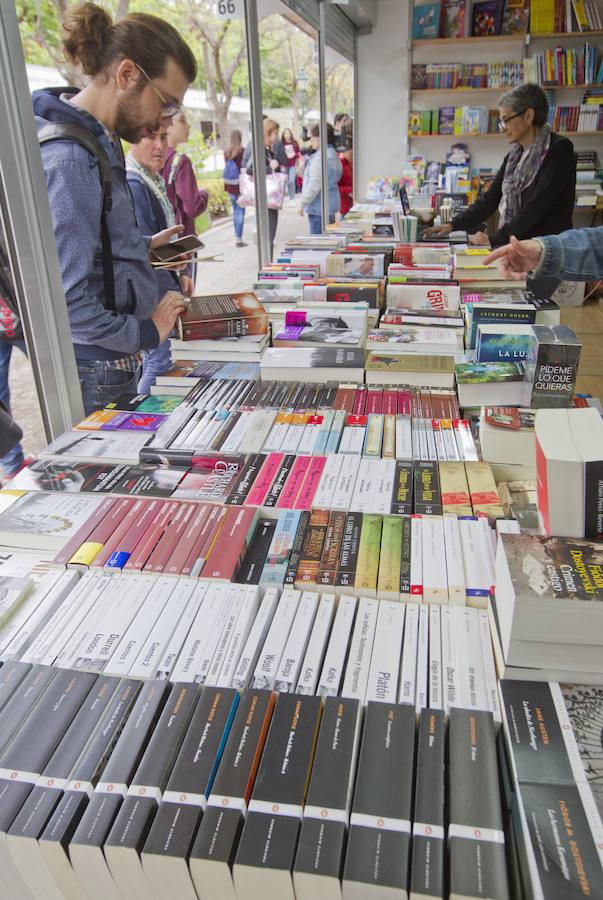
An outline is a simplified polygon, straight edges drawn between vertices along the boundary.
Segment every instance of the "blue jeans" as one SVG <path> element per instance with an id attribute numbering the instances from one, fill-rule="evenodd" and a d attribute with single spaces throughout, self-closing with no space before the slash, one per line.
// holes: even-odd
<path id="1" fill-rule="evenodd" d="M 138 391 L 138 380 L 140 376 L 140 365 L 136 356 L 125 357 L 130 363 L 130 369 L 117 368 L 115 361 L 106 360 L 96 361 L 76 359 L 85 412 L 87 416 L 98 409 L 103 409 L 107 403 L 116 400 L 123 394 L 135 395 Z"/>
<path id="2" fill-rule="evenodd" d="M 146 394 L 150 393 L 150 387 L 155 383 L 157 375 L 162 374 L 172 368 L 172 363 L 169 339 L 162 343 L 156 348 L 150 351 L 145 351 L 143 359 L 142 370 L 142 376 L 138 384 L 138 393 L 142 393 Z"/>
<path id="3" fill-rule="evenodd" d="M 295 165 L 288 168 L 288 191 L 289 199 L 291 200 L 295 199 L 296 191 L 296 169 Z"/>
<path id="4" fill-rule="evenodd" d="M 238 195 L 229 194 L 233 211 L 233 221 L 236 239 L 241 240 L 242 239 L 245 215 L 245 208 L 240 206 L 237 202 Z"/>
<path id="5" fill-rule="evenodd" d="M 316 235 L 321 234 L 323 230 L 322 225 L 322 214 L 308 214 L 310 234 Z M 329 224 L 333 224 L 335 221 L 335 216 L 330 214 L 329 219 Z"/>
<path id="6" fill-rule="evenodd" d="M 13 344 L 5 341 L 0 341 L 0 401 L 10 410 L 9 370 Z M 24 456 L 21 444 L 19 443 L 8 452 L 5 456 L 0 459 L 0 466 L 5 477 L 10 477 L 20 469 L 24 462 Z M 19 341 L 14 343 L 22 352 L 26 352 L 24 341 Z"/>

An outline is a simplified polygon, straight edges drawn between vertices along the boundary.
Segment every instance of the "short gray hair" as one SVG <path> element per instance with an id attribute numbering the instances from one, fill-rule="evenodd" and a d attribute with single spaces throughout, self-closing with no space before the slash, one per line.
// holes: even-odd
<path id="1" fill-rule="evenodd" d="M 523 114 L 530 108 L 534 110 L 534 123 L 537 127 L 541 127 L 546 123 L 549 107 L 548 101 L 546 95 L 540 86 L 536 84 L 529 83 L 520 86 L 510 91 L 503 96 L 499 102 L 500 107 L 507 107 L 515 114 Z"/>

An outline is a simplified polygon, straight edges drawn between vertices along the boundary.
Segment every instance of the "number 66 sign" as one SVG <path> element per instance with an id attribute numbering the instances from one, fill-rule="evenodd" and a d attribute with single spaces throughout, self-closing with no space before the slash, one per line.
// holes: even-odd
<path id="1" fill-rule="evenodd" d="M 244 4 L 244 0 L 215 0 L 214 6 L 217 17 L 221 19 L 227 19 L 244 18 L 245 11 Z"/>

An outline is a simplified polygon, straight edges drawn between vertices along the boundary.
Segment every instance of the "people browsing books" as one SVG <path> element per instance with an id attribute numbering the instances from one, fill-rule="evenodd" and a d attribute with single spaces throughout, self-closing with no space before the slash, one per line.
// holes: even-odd
<path id="1" fill-rule="evenodd" d="M 495 250 L 484 262 L 488 264 L 497 260 L 500 271 L 506 279 L 523 279 L 527 273 L 558 278 L 570 281 L 584 281 L 603 277 L 603 226 L 595 228 L 571 229 L 560 234 L 519 241 L 513 234 L 508 244 Z"/>
<path id="2" fill-rule="evenodd" d="M 195 219 L 207 209 L 209 194 L 206 189 L 199 188 L 191 160 L 186 154 L 178 151 L 178 146 L 189 141 L 190 125 L 184 111 L 180 110 L 172 119 L 167 130 L 167 149 L 162 174 L 167 186 L 168 197 L 174 210 L 177 224 L 184 225 L 184 235 L 196 234 Z M 194 264 L 189 263 L 188 272 L 194 280 L 196 268 Z"/>
<path id="3" fill-rule="evenodd" d="M 304 171 L 301 201 L 299 211 L 300 215 L 308 214 L 310 234 L 321 234 L 323 230 L 322 215 L 322 166 L 320 148 L 320 127 L 316 124 L 311 131 L 311 147 L 312 155 L 308 158 Z M 342 166 L 334 146 L 335 137 L 333 128 L 328 122 L 327 127 L 327 154 L 328 176 L 329 224 L 335 222 L 335 214 L 339 212 L 340 202 L 338 184 L 342 174 Z"/>
<path id="4" fill-rule="evenodd" d="M 288 177 L 287 183 L 289 199 L 293 202 L 296 192 L 296 179 L 297 163 L 301 155 L 299 144 L 293 135 L 291 129 L 287 128 L 282 132 L 281 139 L 274 148 L 282 168 L 286 173 Z"/>
<path id="5" fill-rule="evenodd" d="M 571 227 L 575 196 L 576 164 L 572 142 L 566 137 L 553 133 L 547 123 L 548 103 L 545 93 L 537 84 L 525 84 L 505 94 L 499 104 L 499 128 L 512 146 L 488 191 L 465 211 L 454 216 L 451 223 L 432 227 L 428 233 L 445 235 L 454 230 L 471 230 L 482 226 L 489 217 L 499 211 L 498 229 L 489 237 L 493 247 L 507 243 L 512 233 L 520 239 L 535 237 L 540 234 L 557 234 Z M 557 285 L 554 279 L 533 279 L 530 288 L 539 297 L 549 296 Z M 479 245 L 488 243 L 488 236 L 484 230 L 470 236 L 470 242 Z"/>
<path id="6" fill-rule="evenodd" d="M 133 198 L 138 226 L 144 234 L 152 234 L 176 225 L 175 214 L 170 203 L 165 182 L 161 174 L 166 155 L 168 136 L 168 125 L 160 125 L 159 129 L 151 135 L 132 145 L 126 161 L 126 178 Z M 157 375 L 169 370 L 172 364 L 168 339 L 162 342 L 157 348 L 144 352 L 142 377 L 138 384 L 138 392 L 147 394 Z M 189 297 L 193 289 L 193 281 L 189 275 L 165 269 L 156 272 L 156 276 L 159 289 L 162 293 L 170 291 L 179 291 Z"/>
<path id="7" fill-rule="evenodd" d="M 240 195 L 239 182 L 243 156 L 245 152 L 242 143 L 242 135 L 239 129 L 232 129 L 230 133 L 229 144 L 225 151 L 224 188 L 230 197 L 233 213 L 233 224 L 237 247 L 243 247 L 247 244 L 242 240 L 245 215 L 245 207 L 240 206 L 237 201 Z"/>
<path id="8" fill-rule="evenodd" d="M 108 13 L 93 3 L 86 3 L 69 10 L 62 47 L 69 61 L 80 66 L 89 81 L 81 91 L 63 88 L 36 91 L 32 99 L 39 133 L 49 126 L 74 125 L 97 150 L 88 149 L 71 136 L 42 143 L 41 153 L 85 411 L 89 413 L 126 392 L 136 393 L 140 351 L 156 348 L 170 334 L 185 302 L 176 290 L 161 295 L 149 258 L 149 250 L 167 243 L 175 229 L 144 238 L 135 220 L 130 193 L 125 182 L 125 165 L 120 139 L 137 142 L 178 111 L 189 85 L 196 77 L 197 65 L 189 47 L 169 23 L 147 14 L 130 14 L 114 25 Z M 110 167 L 111 209 L 106 202 L 105 181 L 97 163 Z"/>
<path id="9" fill-rule="evenodd" d="M 278 140 L 278 132 L 279 126 L 277 122 L 270 118 L 265 118 L 263 122 L 265 157 L 265 162 L 266 176 L 280 171 L 281 167 L 276 155 L 275 146 Z M 270 259 L 272 259 L 274 254 L 274 241 L 278 224 L 278 209 L 269 207 L 268 212 L 270 251 Z M 252 156 L 247 165 L 248 174 L 253 174 L 254 161 Z"/>

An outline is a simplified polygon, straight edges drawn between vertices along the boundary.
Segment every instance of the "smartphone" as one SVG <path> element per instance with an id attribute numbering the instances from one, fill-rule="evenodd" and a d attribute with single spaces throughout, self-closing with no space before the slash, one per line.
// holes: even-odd
<path id="1" fill-rule="evenodd" d="M 155 258 L 162 262 L 167 262 L 177 259 L 179 256 L 193 252 L 205 246 L 203 242 L 195 235 L 188 235 L 156 248 L 152 251 Z"/>

